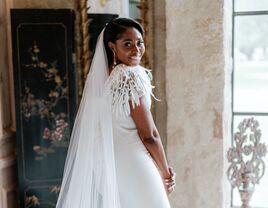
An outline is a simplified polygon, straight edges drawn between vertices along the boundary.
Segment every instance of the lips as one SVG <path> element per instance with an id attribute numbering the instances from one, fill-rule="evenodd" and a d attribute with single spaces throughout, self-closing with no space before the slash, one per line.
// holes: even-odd
<path id="1" fill-rule="evenodd" d="M 131 56 L 130 59 L 135 60 L 140 60 L 140 56 Z"/>

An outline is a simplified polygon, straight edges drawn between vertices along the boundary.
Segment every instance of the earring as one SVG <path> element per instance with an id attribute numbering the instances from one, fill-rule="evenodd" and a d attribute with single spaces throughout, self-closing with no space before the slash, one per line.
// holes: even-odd
<path id="1" fill-rule="evenodd" d="M 114 68 L 115 67 L 117 63 L 116 62 L 116 54 L 112 49 L 113 55 L 113 64 L 112 68 Z"/>

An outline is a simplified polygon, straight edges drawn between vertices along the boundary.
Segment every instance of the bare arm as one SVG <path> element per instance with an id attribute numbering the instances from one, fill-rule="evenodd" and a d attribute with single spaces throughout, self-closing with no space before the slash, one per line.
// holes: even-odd
<path id="1" fill-rule="evenodd" d="M 171 175 L 165 155 L 163 146 L 161 140 L 160 136 L 156 127 L 153 120 L 152 115 L 146 103 L 145 97 L 143 95 L 140 99 L 140 106 L 135 106 L 134 110 L 130 102 L 131 115 L 135 123 L 141 140 L 149 152 L 156 163 L 159 169 L 162 176 L 162 178 L 167 179 L 171 177 Z"/>

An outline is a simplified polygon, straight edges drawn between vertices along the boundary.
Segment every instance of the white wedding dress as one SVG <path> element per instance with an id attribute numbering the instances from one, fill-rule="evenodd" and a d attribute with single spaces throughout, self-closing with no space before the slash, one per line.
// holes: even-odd
<path id="1" fill-rule="evenodd" d="M 136 126 L 130 114 L 129 100 L 133 106 L 139 105 L 139 99 L 141 96 L 145 96 L 149 109 L 151 104 L 152 87 L 150 81 L 148 70 L 140 66 L 134 66 L 132 67 L 121 64 L 115 67 L 111 73 L 105 84 L 106 89 L 111 97 L 112 95 L 112 112 L 114 144 L 115 164 L 116 174 L 119 192 L 120 203 L 122 208 L 170 208 L 170 206 L 164 187 L 160 174 L 152 158 L 140 139 Z"/>

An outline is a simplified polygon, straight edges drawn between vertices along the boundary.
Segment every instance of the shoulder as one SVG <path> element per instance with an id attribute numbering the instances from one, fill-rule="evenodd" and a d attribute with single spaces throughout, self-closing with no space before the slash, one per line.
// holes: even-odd
<path id="1" fill-rule="evenodd" d="M 147 69 L 139 65 L 135 66 L 128 66 L 124 64 L 118 64 L 113 70 L 107 80 L 107 81 L 106 85 L 110 85 L 113 83 L 118 81 L 123 82 L 129 82 L 133 81 L 137 82 L 148 83 L 149 85 L 151 75 L 150 70 Z"/>
<path id="2" fill-rule="evenodd" d="M 107 80 L 105 84 L 107 88 L 111 89 L 114 92 L 115 88 L 119 88 L 122 90 L 126 90 L 130 91 L 131 90 L 144 91 L 146 87 L 147 82 L 145 77 L 143 77 L 147 75 L 146 74 L 144 70 L 141 66 L 128 66 L 124 64 L 118 64 L 113 70 Z"/>
<path id="3" fill-rule="evenodd" d="M 126 115 L 130 115 L 130 110 L 128 102 L 131 101 L 133 108 L 140 104 L 139 98 L 145 95 L 150 95 L 152 87 L 150 81 L 144 67 L 138 66 L 129 66 L 122 64 L 118 64 L 113 70 L 105 83 L 106 87 L 107 93 L 112 96 L 112 102 L 113 106 L 119 109 L 123 106 L 124 112 L 125 110 Z"/>
<path id="4" fill-rule="evenodd" d="M 139 66 L 128 66 L 124 64 L 120 64 L 116 66 L 112 71 L 110 75 L 110 77 L 119 76 L 127 76 L 125 77 L 137 75 L 141 73 L 142 73 L 142 68 L 144 68 L 138 65 Z"/>

